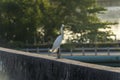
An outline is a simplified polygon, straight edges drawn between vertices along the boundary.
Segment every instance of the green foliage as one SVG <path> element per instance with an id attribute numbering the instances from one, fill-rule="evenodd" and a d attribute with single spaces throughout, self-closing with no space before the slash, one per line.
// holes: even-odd
<path id="1" fill-rule="evenodd" d="M 36 28 L 37 28 L 39 23 L 38 23 L 40 16 L 39 18 L 40 14 L 37 12 L 35 12 L 36 6 L 34 6 L 35 4 L 34 5 L 32 0 L 31 3 L 26 0 L 13 0 L 9 1 L 5 0 L 7 1 L 1 2 L 2 6 L 1 4 L 1 10 L 0 8 L 1 14 L 0 18 L 1 22 L 0 25 L 1 25 L 0 29 L 1 37 L 7 39 L 8 41 L 12 40 L 15 41 L 19 41 L 26 42 L 26 40 L 29 40 L 29 42 L 33 42 L 33 39 L 36 32 Z"/>
<path id="2" fill-rule="evenodd" d="M 106 36 L 106 40 L 112 40 L 108 37 L 114 34 L 113 33 L 109 31 L 99 31 L 99 29 L 107 29 L 110 27 L 107 25 L 111 25 L 111 23 L 105 22 L 101 22 L 97 16 L 97 14 L 102 13 L 107 9 L 97 6 L 96 0 L 1 0 L 0 3 L 0 37 L 5 39 L 9 41 L 20 41 L 24 43 L 32 43 L 36 41 L 34 40 L 38 40 L 42 39 L 46 41 L 44 42 L 48 42 L 51 40 L 53 41 L 56 37 L 58 34 L 59 29 L 62 23 L 63 23 L 67 26 L 70 26 L 73 33 L 79 33 L 80 35 L 77 39 L 77 41 L 81 42 L 85 42 L 90 41 L 88 42 L 93 42 L 97 39 L 96 38 L 100 41 L 103 41 L 104 39 L 104 33 Z M 41 28 L 44 30 L 44 34 L 39 33 L 39 36 L 36 29 Z"/>

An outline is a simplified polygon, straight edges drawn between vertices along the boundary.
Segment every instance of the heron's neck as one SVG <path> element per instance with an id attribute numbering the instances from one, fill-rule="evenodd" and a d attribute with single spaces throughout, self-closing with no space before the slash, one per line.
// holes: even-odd
<path id="1" fill-rule="evenodd" d="M 62 38 L 64 36 L 63 27 L 61 27 L 61 32 Z"/>

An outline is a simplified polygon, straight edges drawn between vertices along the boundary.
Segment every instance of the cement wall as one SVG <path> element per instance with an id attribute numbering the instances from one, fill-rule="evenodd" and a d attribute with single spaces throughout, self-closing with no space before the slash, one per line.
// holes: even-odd
<path id="1" fill-rule="evenodd" d="M 120 68 L 114 68 L 110 67 L 102 66 L 91 64 L 80 62 L 64 59 L 57 59 L 54 57 L 42 55 L 37 54 L 33 53 L 28 53 L 20 51 L 12 50 L 10 49 L 0 48 L 0 66 L 2 67 L 1 72 L 2 72 L 8 76 L 8 80 L 120 80 Z"/>

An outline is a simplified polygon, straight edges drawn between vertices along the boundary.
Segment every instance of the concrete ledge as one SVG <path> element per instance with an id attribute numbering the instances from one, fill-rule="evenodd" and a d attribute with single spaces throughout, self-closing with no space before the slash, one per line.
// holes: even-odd
<path id="1" fill-rule="evenodd" d="M 9 49 L 0 47 L 0 54 L 1 60 L 6 64 L 3 64 L 7 66 L 7 69 L 11 69 L 9 66 L 14 67 L 20 63 L 22 68 L 22 72 L 23 72 L 28 75 L 30 73 L 24 72 L 24 71 L 23 65 L 24 66 L 22 62 L 26 63 L 27 65 L 32 64 L 33 67 L 28 66 L 25 68 L 27 72 L 27 68 L 31 68 L 31 70 L 36 71 L 38 70 L 38 72 L 33 74 L 39 74 L 39 76 L 43 76 L 38 79 L 41 80 L 120 80 L 120 68 L 115 68 L 111 67 L 103 66 L 92 64 L 76 61 L 65 59 L 56 59 L 56 57 L 49 56 L 45 55 L 35 54 L 36 53 L 31 53 Z M 16 65 L 10 64 L 9 65 L 8 61 L 12 61 L 13 60 Z M 20 68 L 18 65 L 16 69 L 18 72 Z M 44 79 L 44 78 L 46 75 L 48 79 Z M 41 71 L 42 70 L 38 68 L 42 68 L 43 69 L 41 73 Z M 30 79 L 33 80 L 39 80 L 37 79 Z M 60 79 L 56 79 L 57 76 Z M 35 66 L 37 67 L 35 70 Z M 29 79 L 25 79 L 23 80 L 27 80 Z M 11 72 L 9 70 L 7 71 Z M 31 75 L 33 75 L 32 73 Z M 16 80 L 18 80 L 17 78 Z"/>

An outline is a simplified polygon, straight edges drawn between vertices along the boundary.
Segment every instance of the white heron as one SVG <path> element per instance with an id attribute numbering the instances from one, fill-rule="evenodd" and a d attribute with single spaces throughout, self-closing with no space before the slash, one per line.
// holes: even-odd
<path id="1" fill-rule="evenodd" d="M 63 31 L 64 25 L 63 23 L 60 29 L 61 33 L 56 39 L 53 44 L 52 49 L 51 47 L 50 52 L 54 53 L 58 52 L 59 54 L 59 50 L 62 40 L 63 40 L 64 32 Z"/>

